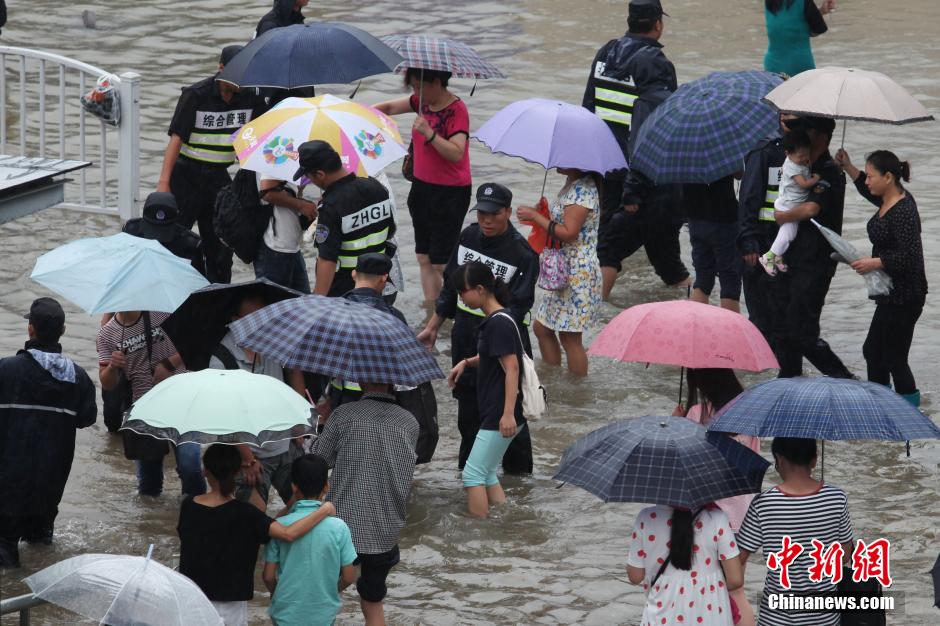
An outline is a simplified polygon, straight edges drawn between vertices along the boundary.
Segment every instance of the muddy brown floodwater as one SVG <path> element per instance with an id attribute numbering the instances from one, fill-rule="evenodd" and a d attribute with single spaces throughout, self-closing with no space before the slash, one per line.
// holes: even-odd
<path id="1" fill-rule="evenodd" d="M 551 478 L 562 452 L 574 439 L 616 418 L 670 413 L 675 403 L 677 370 L 594 359 L 588 379 L 576 382 L 560 372 L 540 368 L 551 397 L 550 415 L 532 428 L 536 468 L 533 478 L 505 480 L 510 503 L 484 522 L 463 515 L 464 498 L 456 467 L 456 405 L 439 384 L 441 439 L 434 462 L 417 470 L 406 526 L 401 538 L 402 562 L 391 575 L 387 617 L 392 624 L 637 623 L 644 603 L 640 590 L 627 584 L 624 569 L 630 531 L 639 504 L 605 504 L 576 487 L 557 489 Z M 142 74 L 142 196 L 153 189 L 178 88 L 212 73 L 221 46 L 247 39 L 270 3 L 211 0 L 132 2 L 109 0 L 79 4 L 35 0 L 13 4 L 3 43 L 43 48 L 114 71 L 132 69 Z M 405 0 L 364 3 L 310 3 L 309 16 L 353 23 L 377 35 L 422 32 L 463 39 L 501 67 L 510 79 L 479 83 L 472 98 L 470 81 L 454 81 L 454 90 L 468 101 L 474 130 L 508 102 L 536 95 L 580 103 L 588 67 L 598 46 L 625 31 L 626 2 L 598 0 L 530 0 L 426 2 Z M 927 573 L 940 549 L 938 537 L 940 445 L 916 441 L 907 459 L 903 444 L 884 442 L 837 442 L 827 445 L 827 479 L 848 493 L 857 538 L 890 538 L 894 588 L 907 601 L 888 623 L 926 626 L 940 622 Z M 23 570 L 4 573 L 0 592 L 5 597 L 26 591 L 21 578 L 53 562 L 84 552 L 144 554 L 149 543 L 156 544 L 154 558 L 174 566 L 179 554 L 176 532 L 178 481 L 171 469 L 163 498 L 145 501 L 136 496 L 132 464 L 100 422 L 78 434 L 75 458 L 51 548 L 22 547 Z M 940 112 L 940 41 L 936 37 L 940 6 L 933 0 L 909 0 L 898 4 L 867 0 L 845 0 L 830 20 L 831 31 L 813 42 L 818 65 L 848 65 L 885 72 L 913 92 L 934 114 Z M 663 41 L 683 83 L 714 70 L 760 69 L 765 42 L 760 0 L 666 1 L 667 31 Z M 52 209 L 0 226 L 0 354 L 13 354 L 25 338 L 24 312 L 33 298 L 48 293 L 27 278 L 38 255 L 74 238 L 113 234 L 120 226 L 115 218 Z M 900 128 L 851 123 L 845 145 L 857 160 L 875 148 L 890 148 L 913 163 L 914 180 L 909 187 L 920 205 L 928 273 L 939 290 L 935 269 L 940 267 L 940 127 L 934 123 Z M 823 335 L 854 372 L 865 375 L 861 348 L 873 309 L 857 276 L 840 268 L 823 312 Z M 940 371 L 940 311 L 932 294 L 917 328 L 911 359 L 928 414 L 933 412 Z M 541 169 L 512 158 L 495 156 L 474 141 L 471 157 L 475 184 L 495 179 L 510 186 L 519 201 L 535 201 L 542 179 Z M 682 296 L 660 284 L 641 253 L 628 260 L 603 320 L 633 304 Z M 68 316 L 64 348 L 97 380 L 94 341 L 98 321 L 64 301 Z M 415 328 L 425 321 L 407 211 L 400 211 L 407 290 L 398 302 Z M 849 189 L 844 234 L 862 247 L 868 246 L 864 225 L 872 209 Z M 356 100 L 370 102 L 402 93 L 399 78 L 389 75 L 366 79 Z M 34 613 L 34 624 L 75 623 L 76 616 L 47 607 Z M 360 623 L 356 594 L 347 590 L 338 623 Z M 264 623 L 268 597 L 259 581 L 251 609 L 252 623 Z M 752 562 L 746 588 L 753 601 L 758 599 L 765 568 Z M 97 11 L 97 30 L 85 29 L 80 16 L 84 7 Z M 392 177 L 400 202 L 408 189 L 393 168 Z M 448 364 L 448 336 L 439 340 L 441 367 Z M 347 96 L 352 88 L 344 86 L 325 91 Z M 251 272 L 236 262 L 238 278 Z M 749 385 L 767 376 L 746 376 Z M 549 188 L 562 180 L 551 176 Z"/>

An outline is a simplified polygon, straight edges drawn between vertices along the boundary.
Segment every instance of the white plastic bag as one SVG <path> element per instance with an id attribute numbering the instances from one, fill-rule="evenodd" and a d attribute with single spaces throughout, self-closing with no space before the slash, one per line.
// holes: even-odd
<path id="1" fill-rule="evenodd" d="M 496 313 L 505 317 L 512 322 L 520 342 L 520 351 L 522 356 L 520 385 L 522 396 L 522 406 L 523 416 L 530 421 L 538 421 L 547 409 L 545 389 L 540 383 L 532 358 L 526 354 L 519 329 L 514 319 L 509 315 L 503 312 Z"/>

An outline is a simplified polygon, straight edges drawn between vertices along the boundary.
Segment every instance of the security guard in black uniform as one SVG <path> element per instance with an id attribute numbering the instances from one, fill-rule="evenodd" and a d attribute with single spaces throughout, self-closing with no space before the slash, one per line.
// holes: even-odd
<path id="1" fill-rule="evenodd" d="M 436 341 L 439 329 L 446 318 L 454 318 L 454 324 L 451 335 L 453 365 L 477 353 L 477 329 L 484 316 L 482 311 L 468 308 L 459 300 L 457 292 L 449 286 L 448 278 L 459 266 L 472 261 L 479 261 L 489 266 L 496 277 L 508 284 L 511 300 L 508 309 L 519 327 L 526 352 L 531 355 L 531 347 L 526 325 L 534 300 L 534 294 L 539 272 L 539 259 L 526 240 L 510 223 L 512 195 L 509 189 L 499 184 L 487 183 L 478 188 L 476 209 L 478 222 L 464 229 L 444 271 L 444 285 L 435 303 L 435 312 L 418 338 L 430 348 Z M 453 394 L 458 402 L 458 427 L 461 437 L 458 465 L 462 470 L 470 453 L 480 425 L 476 391 L 476 368 L 468 368 L 457 382 Z M 532 472 L 532 449 L 528 428 L 523 428 L 511 443 L 503 459 L 503 471 L 512 474 L 527 474 Z"/>
<path id="2" fill-rule="evenodd" d="M 168 132 L 170 139 L 165 154 L 157 190 L 174 194 L 180 208 L 180 223 L 189 229 L 197 222 L 204 245 L 207 275 L 210 282 L 227 283 L 231 281 L 232 251 L 221 243 L 215 233 L 212 221 L 216 197 L 220 189 L 232 181 L 226 169 L 237 161 L 230 136 L 245 124 L 267 110 L 264 100 L 246 91 L 242 92 L 234 85 L 217 80 L 217 74 L 182 89 Z M 219 64 L 219 70 L 241 50 L 242 46 L 227 46 L 222 53 Z"/>
<path id="3" fill-rule="evenodd" d="M 783 317 L 781 338 L 773 347 L 780 366 L 779 377 L 794 377 L 802 375 L 802 361 L 804 356 L 824 375 L 836 378 L 855 378 L 820 335 L 820 318 L 830 284 L 836 269 L 836 262 L 830 258 L 831 247 L 816 227 L 810 222 L 810 218 L 838 233 L 842 231 L 845 189 L 845 177 L 828 150 L 835 126 L 833 119 L 806 117 L 801 123 L 810 138 L 812 159 L 811 174 L 820 174 L 820 181 L 812 190 L 807 202 L 787 211 L 775 211 L 777 223 L 792 221 L 799 222 L 798 231 L 787 252 L 788 272 L 776 275 L 774 303 Z"/>
<path id="4" fill-rule="evenodd" d="M 146 198 L 142 211 L 142 217 L 128 220 L 121 230 L 131 235 L 160 242 L 164 247 L 176 256 L 189 260 L 194 269 L 206 275 L 205 263 L 201 238 L 194 232 L 178 223 L 179 212 L 175 197 L 169 192 L 153 192 Z"/>
<path id="5" fill-rule="evenodd" d="M 386 253 L 396 229 L 388 191 L 381 183 L 370 177 L 360 178 L 344 169 L 339 154 L 325 141 L 315 140 L 302 143 L 298 150 L 299 168 L 294 177 L 295 181 L 305 176 L 323 191 L 315 236 L 315 244 L 318 250 L 314 294 L 336 297 L 342 296 L 355 287 L 352 275 L 360 256 L 373 252 Z"/>
<path id="6" fill-rule="evenodd" d="M 664 56 L 659 39 L 663 33 L 663 11 L 660 0 L 634 0 L 629 3 L 628 32 L 622 37 L 610 41 L 600 49 L 594 59 L 582 104 L 606 122 L 614 134 L 628 162 L 632 151 L 631 132 L 637 130 L 656 106 L 678 88 L 674 65 Z M 679 199 L 660 195 L 645 198 L 639 210 L 625 211 L 623 199 L 626 169 L 605 175 L 598 243 L 598 253 L 603 275 L 603 296 L 607 299 L 621 267 L 621 261 L 644 246 L 655 271 L 667 285 L 680 285 L 689 280 L 689 273 L 681 261 L 678 237 L 681 220 L 676 220 L 670 212 Z"/>

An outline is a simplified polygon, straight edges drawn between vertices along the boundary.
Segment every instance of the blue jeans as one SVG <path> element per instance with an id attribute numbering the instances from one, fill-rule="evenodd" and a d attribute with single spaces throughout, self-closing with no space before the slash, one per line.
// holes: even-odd
<path id="1" fill-rule="evenodd" d="M 178 474 L 182 484 L 182 494 L 192 496 L 205 494 L 207 489 L 202 467 L 199 443 L 186 443 L 174 447 Z M 158 496 L 162 493 L 164 477 L 163 466 L 163 458 L 148 460 L 135 460 L 138 483 L 138 491 L 141 495 Z"/>
<path id="2" fill-rule="evenodd" d="M 256 278 L 265 278 L 282 286 L 287 287 L 306 294 L 310 293 L 310 284 L 305 261 L 301 251 L 294 253 L 283 253 L 272 250 L 262 241 L 259 247 L 258 255 L 253 264 Z"/>
<path id="3" fill-rule="evenodd" d="M 498 430 L 479 430 L 469 456 L 464 467 L 462 476 L 464 487 L 491 486 L 499 484 L 497 470 L 504 455 L 510 444 L 521 429 L 526 428 L 524 423 L 512 437 L 504 438 Z"/>

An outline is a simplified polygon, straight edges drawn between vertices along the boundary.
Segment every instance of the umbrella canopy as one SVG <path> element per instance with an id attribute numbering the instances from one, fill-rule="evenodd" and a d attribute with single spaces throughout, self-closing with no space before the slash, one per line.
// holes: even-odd
<path id="1" fill-rule="evenodd" d="M 578 440 L 565 451 L 555 478 L 582 487 L 607 502 L 641 502 L 694 509 L 723 498 L 760 491 L 768 462 L 748 448 L 725 436 L 708 432 L 701 426 L 681 417 L 658 417 L 653 416 L 613 422 Z"/>
<path id="2" fill-rule="evenodd" d="M 193 292 L 160 326 L 173 342 L 189 371 L 197 371 L 207 368 L 213 351 L 224 337 L 237 305 L 245 298 L 255 297 L 270 305 L 285 299 L 300 297 L 303 293 L 282 286 L 264 278 L 235 284 L 213 284 Z"/>
<path id="3" fill-rule="evenodd" d="M 763 437 L 787 437 L 828 440 L 905 440 L 931 438 L 940 438 L 940 429 L 926 416 L 889 388 L 879 384 L 862 381 L 824 377 L 775 379 L 752 387 L 744 392 L 718 412 L 709 425 L 709 431 L 738 433 Z"/>
<path id="4" fill-rule="evenodd" d="M 841 260 L 849 264 L 863 257 L 854 246 L 832 230 L 820 224 L 813 218 L 812 223 L 816 226 Z M 882 268 L 866 273 L 863 277 L 867 287 L 869 297 L 888 295 L 893 287 L 893 282 L 890 276 Z"/>
<path id="5" fill-rule="evenodd" d="M 195 583 L 185 576 L 149 558 L 152 546 L 147 557 L 105 554 L 84 554 L 54 564 L 26 578 L 25 582 L 37 597 L 101 623 L 115 626 L 222 626 L 223 621 L 209 600 Z"/>
<path id="6" fill-rule="evenodd" d="M 418 35 L 397 35 L 382 37 L 381 40 L 404 58 L 394 70 L 398 73 L 404 72 L 407 68 L 416 68 L 450 72 L 455 78 L 471 78 L 478 79 L 505 78 L 505 76 L 497 67 L 485 60 L 471 47 L 455 40 Z"/>
<path id="7" fill-rule="evenodd" d="M 123 233 L 107 237 L 81 239 L 61 246 L 39 257 L 31 275 L 32 279 L 79 306 L 91 315 L 108 312 L 137 311 L 172 312 L 194 291 L 210 284 L 187 261 L 176 256 L 157 242 Z"/>
<path id="8" fill-rule="evenodd" d="M 350 25 L 333 22 L 312 22 L 273 29 L 254 39 L 225 66 L 217 78 L 241 87 L 294 88 L 309 87 L 321 84 L 349 83 L 365 77 L 392 71 L 403 60 L 400 55 L 366 31 Z"/>
<path id="9" fill-rule="evenodd" d="M 175 443 L 195 442 L 200 444 L 219 443 L 246 443 L 259 445 L 312 433 L 316 424 L 311 404 L 289 386 L 270 376 L 238 370 L 217 370 L 207 369 L 199 372 L 189 372 L 170 377 L 150 390 L 135 403 L 121 428 Z"/>
<path id="10" fill-rule="evenodd" d="M 933 116 L 902 87 L 881 73 L 851 68 L 827 67 L 803 72 L 783 83 L 767 94 L 764 100 L 783 113 L 847 120 L 865 121 L 898 125 L 934 120 Z"/>
<path id="11" fill-rule="evenodd" d="M 235 135 L 233 145 L 241 167 L 291 181 L 298 168 L 298 148 L 303 142 L 316 139 L 326 141 L 339 153 L 345 168 L 362 176 L 374 175 L 391 163 L 405 156 L 407 152 L 395 122 L 375 108 L 329 95 L 314 98 L 286 98 L 269 111 L 242 127 Z"/>
<path id="12" fill-rule="evenodd" d="M 716 72 L 682 86 L 655 110 L 639 129 L 630 166 L 642 173 L 656 184 L 677 183 L 710 183 L 742 170 L 744 158 L 759 139 L 777 134 L 780 128 L 779 115 L 773 108 L 760 100 L 783 80 L 779 75 L 760 71 Z"/>
<path id="13" fill-rule="evenodd" d="M 410 328 L 392 315 L 346 299 L 314 295 L 283 301 L 266 307 L 231 324 L 237 344 L 251 349 L 288 367 L 349 381 L 415 386 L 444 376 L 431 354 L 420 344 Z"/>
<path id="14" fill-rule="evenodd" d="M 600 173 L 627 168 L 626 161 L 613 133 L 604 121 L 582 107 L 558 101 L 539 98 L 517 101 L 502 109 L 471 135 L 495 152 L 522 158 L 548 169 L 560 167 Z"/>
<path id="15" fill-rule="evenodd" d="M 744 316 L 719 307 L 688 301 L 679 300 L 638 305 L 621 312 L 605 327 L 592 343 L 589 354 L 609 357 L 617 360 L 682 366 L 692 368 L 729 368 L 757 371 L 779 367 L 776 358 L 760 331 Z"/>

